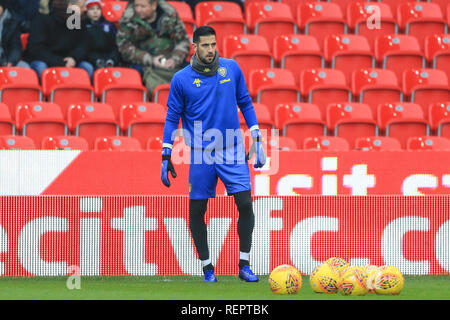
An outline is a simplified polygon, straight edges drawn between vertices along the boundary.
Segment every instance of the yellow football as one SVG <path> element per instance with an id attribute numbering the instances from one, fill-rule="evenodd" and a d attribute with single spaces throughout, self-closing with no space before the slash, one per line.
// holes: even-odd
<path id="1" fill-rule="evenodd" d="M 345 270 L 349 265 L 349 263 L 345 260 L 341 258 L 337 257 L 333 257 L 326 260 L 326 261 L 330 266 L 332 268 L 340 275 L 344 269 Z"/>
<path id="2" fill-rule="evenodd" d="M 284 264 L 286 265 L 280 265 L 273 269 L 269 276 L 268 281 L 271 289 L 274 294 L 295 294 L 301 289 L 302 285 L 302 278 L 300 272 L 294 267 L 290 265 Z"/>
<path id="3" fill-rule="evenodd" d="M 375 290 L 374 285 L 375 279 L 378 273 L 378 267 L 374 265 L 367 265 L 366 267 L 365 265 L 365 270 L 368 277 L 367 282 L 367 287 L 369 291 L 367 292 L 371 293 L 375 293 Z"/>
<path id="4" fill-rule="evenodd" d="M 378 268 L 378 271 L 374 280 L 374 288 L 376 293 L 382 295 L 398 295 L 403 290 L 404 284 L 404 278 L 401 272 L 394 266 L 382 266 Z"/>
<path id="5" fill-rule="evenodd" d="M 319 293 L 336 293 L 338 290 L 338 285 L 340 278 L 339 274 L 327 263 L 323 263 L 316 267 L 313 271 L 310 276 L 310 285 L 313 291 Z"/>
<path id="6" fill-rule="evenodd" d="M 353 296 L 364 295 L 368 293 L 367 282 L 368 277 L 364 269 L 364 268 L 356 266 L 351 266 L 344 270 L 341 276 L 341 280 L 338 286 L 340 293 L 344 295 L 351 295 Z"/>

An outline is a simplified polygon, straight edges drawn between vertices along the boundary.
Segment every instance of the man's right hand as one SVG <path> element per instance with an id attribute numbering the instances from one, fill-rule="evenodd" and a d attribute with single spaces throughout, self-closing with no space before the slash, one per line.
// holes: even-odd
<path id="1" fill-rule="evenodd" d="M 175 61 L 171 58 L 167 59 L 164 55 L 158 55 L 153 58 L 153 66 L 157 68 L 170 70 L 175 68 Z"/>
<path id="2" fill-rule="evenodd" d="M 69 68 L 74 67 L 76 66 L 76 62 L 74 58 L 70 57 L 67 57 L 63 58 L 63 60 L 64 61 L 66 65 L 65 66 Z"/>
<path id="3" fill-rule="evenodd" d="M 175 171 L 172 163 L 170 157 L 171 159 L 171 149 L 169 148 L 163 148 L 162 151 L 162 158 L 161 175 L 161 179 L 163 183 L 165 186 L 170 187 L 169 174 L 168 176 L 169 171 L 174 179 L 177 175 Z"/>

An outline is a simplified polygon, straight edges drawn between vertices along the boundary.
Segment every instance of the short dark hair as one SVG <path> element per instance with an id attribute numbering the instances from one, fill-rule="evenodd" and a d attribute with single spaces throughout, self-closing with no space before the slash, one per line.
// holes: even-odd
<path id="1" fill-rule="evenodd" d="M 201 35 L 202 36 L 209 36 L 213 35 L 216 36 L 216 32 L 215 31 L 212 27 L 208 26 L 200 26 L 194 31 L 193 36 L 193 42 L 197 44 L 198 43 L 199 43 Z"/>

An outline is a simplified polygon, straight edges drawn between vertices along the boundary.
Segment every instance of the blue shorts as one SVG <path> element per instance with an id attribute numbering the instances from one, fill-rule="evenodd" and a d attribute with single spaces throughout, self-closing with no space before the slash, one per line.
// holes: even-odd
<path id="1" fill-rule="evenodd" d="M 247 161 L 245 158 L 245 150 L 243 158 L 241 153 L 239 153 L 236 147 L 231 151 L 236 161 L 226 161 L 226 157 L 216 157 L 216 152 L 212 152 L 205 154 L 203 151 L 203 156 L 200 161 L 198 155 L 194 156 L 195 151 L 191 151 L 191 160 L 189 174 L 189 195 L 190 199 L 198 200 L 202 200 L 215 197 L 218 178 L 223 182 L 228 194 L 231 194 L 243 191 L 251 190 L 250 174 Z"/>

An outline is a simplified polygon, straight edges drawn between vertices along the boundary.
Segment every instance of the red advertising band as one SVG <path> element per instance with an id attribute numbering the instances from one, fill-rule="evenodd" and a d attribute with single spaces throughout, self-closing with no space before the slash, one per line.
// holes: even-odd
<path id="1" fill-rule="evenodd" d="M 201 275 L 201 267 L 188 228 L 188 196 L 2 196 L 0 202 L 0 273 L 5 276 L 53 276 L 73 274 L 89 275 Z M 268 274 L 278 264 L 292 264 L 303 274 L 309 274 L 317 265 L 330 257 L 338 256 L 355 265 L 395 265 L 405 274 L 448 274 L 450 270 L 450 250 L 448 244 L 450 233 L 450 197 L 444 195 L 421 197 L 389 196 L 285 196 L 253 197 L 253 206 L 256 220 L 250 261 L 256 274 Z M 238 214 L 232 197 L 220 196 L 210 200 L 206 220 L 208 228 L 214 231 L 214 239 L 210 245 L 211 259 L 216 267 L 216 274 L 236 275 L 239 258 L 239 241 L 236 233 Z"/>

